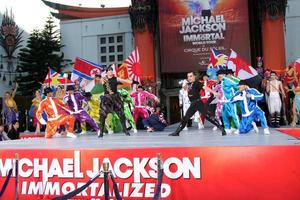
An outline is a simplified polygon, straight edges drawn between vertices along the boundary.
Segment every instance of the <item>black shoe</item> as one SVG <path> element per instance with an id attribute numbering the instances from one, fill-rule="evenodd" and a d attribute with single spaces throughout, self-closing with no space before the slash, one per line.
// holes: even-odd
<path id="1" fill-rule="evenodd" d="M 127 136 L 130 136 L 130 133 L 129 132 L 125 132 L 126 137 Z"/>
<path id="2" fill-rule="evenodd" d="M 169 134 L 169 136 L 179 136 L 179 133 L 174 132 L 174 133 Z"/>
<path id="3" fill-rule="evenodd" d="M 74 133 L 78 134 L 82 132 L 82 130 L 80 129 L 78 129 L 74 131 L 76 132 Z"/>
<path id="4" fill-rule="evenodd" d="M 222 129 L 222 136 L 223 136 L 227 135 L 225 129 Z"/>
<path id="5" fill-rule="evenodd" d="M 98 138 L 102 138 L 103 137 L 103 133 L 102 132 L 98 132 Z"/>

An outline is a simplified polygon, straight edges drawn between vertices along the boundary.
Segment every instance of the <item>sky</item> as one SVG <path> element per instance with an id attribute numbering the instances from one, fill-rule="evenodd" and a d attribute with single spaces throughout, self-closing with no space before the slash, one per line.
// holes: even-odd
<path id="1" fill-rule="evenodd" d="M 55 11 L 47 6 L 40 0 L 0 0 L 0 13 L 4 13 L 6 9 L 12 9 L 17 25 L 23 29 L 28 33 L 32 32 L 32 30 L 36 28 L 40 29 L 43 28 L 45 22 L 48 16 L 50 16 L 50 11 L 55 12 Z M 107 7 L 122 7 L 131 5 L 131 0 L 47 0 L 53 2 L 58 2 L 62 4 L 77 6 L 81 5 L 83 7 L 100 7 L 101 4 L 103 4 Z M 59 25 L 59 20 L 54 21 Z"/>

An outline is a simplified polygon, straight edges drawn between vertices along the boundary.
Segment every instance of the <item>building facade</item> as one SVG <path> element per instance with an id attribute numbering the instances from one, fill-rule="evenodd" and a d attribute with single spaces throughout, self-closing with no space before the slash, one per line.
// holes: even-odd
<path id="1" fill-rule="evenodd" d="M 66 20 L 60 22 L 61 42 L 64 47 L 62 49 L 66 59 L 75 60 L 76 57 L 80 57 L 85 59 L 102 65 L 106 67 L 112 64 L 122 64 L 123 60 L 130 54 L 134 47 L 130 19 L 128 14 L 123 15 L 102 17 L 88 19 Z M 71 70 L 70 68 L 65 70 Z"/>
<path id="2" fill-rule="evenodd" d="M 285 35 L 286 49 L 286 60 L 287 64 L 292 62 L 300 58 L 300 7 L 300 1 L 298 0 L 288 0 L 287 8 L 286 8 L 285 29 Z"/>

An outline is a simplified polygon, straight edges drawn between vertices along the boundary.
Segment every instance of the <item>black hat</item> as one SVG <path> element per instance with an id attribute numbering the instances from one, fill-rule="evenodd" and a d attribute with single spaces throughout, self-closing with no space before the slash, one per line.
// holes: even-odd
<path id="1" fill-rule="evenodd" d="M 74 90 L 75 90 L 75 86 L 73 85 L 68 85 L 67 87 L 67 91 Z"/>
<path id="2" fill-rule="evenodd" d="M 221 70 L 217 70 L 219 71 L 215 74 L 220 75 L 222 75 L 223 73 L 223 75 L 227 73 L 227 71 L 223 69 L 219 69 Z"/>
<path id="3" fill-rule="evenodd" d="M 248 85 L 247 81 L 243 80 L 240 80 L 239 85 L 244 85 L 248 86 Z"/>
<path id="4" fill-rule="evenodd" d="M 106 72 L 111 71 L 113 71 L 113 68 L 110 66 L 106 68 Z"/>
<path id="5" fill-rule="evenodd" d="M 210 76 L 206 73 L 204 73 L 203 72 L 202 77 L 207 76 L 208 77 Z"/>
<path id="6" fill-rule="evenodd" d="M 144 90 L 144 87 L 142 85 L 138 85 L 138 88 L 140 88 Z"/>
<path id="7" fill-rule="evenodd" d="M 231 69 L 227 69 L 226 72 L 226 74 L 234 74 L 234 71 Z"/>
<path id="8" fill-rule="evenodd" d="M 92 95 L 90 92 L 85 92 L 84 91 L 83 96 L 88 98 L 93 96 Z"/>
<path id="9" fill-rule="evenodd" d="M 51 92 L 53 92 L 52 88 L 48 87 L 44 88 L 44 95 L 46 95 Z"/>
<path id="10" fill-rule="evenodd" d="M 101 74 L 97 73 L 96 75 L 95 73 L 95 77 L 100 77 L 101 78 L 102 77 Z"/>

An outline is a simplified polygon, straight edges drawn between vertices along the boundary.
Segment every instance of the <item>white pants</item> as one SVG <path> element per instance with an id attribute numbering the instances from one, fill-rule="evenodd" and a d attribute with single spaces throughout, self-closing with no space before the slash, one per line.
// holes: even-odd
<path id="1" fill-rule="evenodd" d="M 280 113 L 281 111 L 282 104 L 281 99 L 279 93 L 280 92 L 270 92 L 268 99 L 268 107 L 270 114 L 272 114 L 276 112 L 276 113 Z"/>

